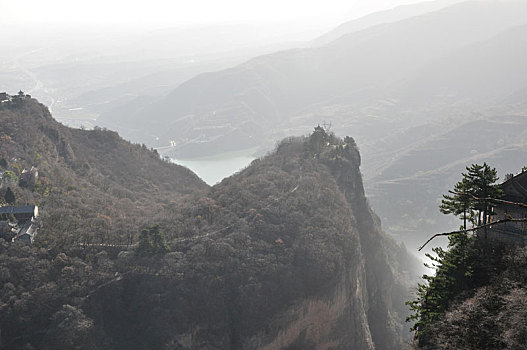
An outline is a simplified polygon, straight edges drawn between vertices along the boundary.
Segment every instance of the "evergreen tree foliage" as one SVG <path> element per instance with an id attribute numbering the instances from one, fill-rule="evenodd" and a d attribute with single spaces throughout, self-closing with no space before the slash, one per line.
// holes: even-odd
<path id="1" fill-rule="evenodd" d="M 139 244 L 137 249 L 137 253 L 144 256 L 149 255 L 163 254 L 169 251 L 169 248 L 166 242 L 164 234 L 160 231 L 160 226 L 156 224 L 152 226 L 147 229 L 142 230 L 139 236 Z"/>
<path id="2" fill-rule="evenodd" d="M 452 214 L 456 216 L 460 216 L 463 220 L 463 229 L 467 229 L 467 220 L 474 224 L 481 225 L 489 222 L 489 218 L 492 214 L 492 203 L 488 198 L 499 198 L 503 195 L 500 185 L 495 182 L 499 179 L 496 169 L 484 163 L 483 165 L 473 164 L 469 167 L 466 167 L 467 172 L 462 174 L 462 180 L 455 184 L 452 195 L 443 195 L 443 199 L 440 207 L 440 211 L 445 214 Z"/>
<path id="3" fill-rule="evenodd" d="M 486 224 L 491 213 L 491 207 L 492 203 L 487 198 L 500 198 L 502 195 L 502 191 L 500 185 L 495 183 L 499 178 L 496 169 L 491 167 L 485 163 L 483 165 L 473 164 L 469 167 L 467 167 L 467 173 L 462 174 L 468 185 L 468 190 L 470 194 L 478 198 L 473 200 L 473 209 L 478 211 L 478 224 Z"/>
<path id="4" fill-rule="evenodd" d="M 435 257 L 430 254 L 426 254 L 433 262 L 433 266 L 427 266 L 436 268 L 436 275 L 424 275 L 423 278 L 426 283 L 418 285 L 417 298 L 407 303 L 414 314 L 408 317 L 407 321 L 415 321 L 412 330 L 416 331 L 416 336 L 419 340 L 419 344 L 424 344 L 429 337 L 428 330 L 439 318 L 447 309 L 450 303 L 454 298 L 473 284 L 473 278 L 474 269 L 479 262 L 479 254 L 472 241 L 474 239 L 464 234 L 456 234 L 449 237 L 449 249 L 445 250 L 440 247 L 434 248 Z"/>
<path id="5" fill-rule="evenodd" d="M 520 349 L 516 347 L 497 346 L 497 342 L 500 338 L 507 339 L 503 332 L 498 330 L 498 323 L 500 328 L 507 327 L 497 319 L 495 324 L 489 321 L 493 314 L 497 316 L 502 305 L 500 300 L 508 299 L 489 295 L 484 307 L 476 307 L 474 303 L 480 303 L 482 290 L 492 285 L 496 293 L 508 294 L 504 291 L 511 288 L 521 288 L 525 280 L 525 267 L 515 265 L 522 262 L 523 256 L 519 259 L 516 252 L 510 250 L 512 246 L 500 244 L 489 244 L 480 237 L 457 234 L 449 236 L 449 249 L 435 248 L 436 257 L 428 256 L 434 261 L 435 275 L 423 275 L 425 283 L 419 284 L 416 299 L 407 303 L 414 314 L 406 319 L 415 322 L 413 326 L 418 349 Z M 461 317 L 463 324 L 452 321 L 452 317 L 459 317 L 460 311 L 455 309 L 462 303 L 470 310 L 464 309 L 472 315 L 465 318 Z M 451 334 L 456 334 L 458 338 L 452 340 L 448 346 L 441 345 L 445 337 L 450 339 Z M 469 345 L 461 345 L 465 340 L 459 339 L 459 333 L 470 338 Z M 518 325 L 523 327 L 525 321 L 517 319 Z M 496 279 L 506 278 L 500 282 Z"/>
<path id="6" fill-rule="evenodd" d="M 309 152 L 313 155 L 317 157 L 329 141 L 330 137 L 325 130 L 320 126 L 316 126 L 314 131 L 309 137 L 308 148 L 309 146 Z"/>
<path id="7" fill-rule="evenodd" d="M 10 187 L 8 187 L 4 195 L 4 197 L 5 201 L 9 204 L 14 204 L 16 200 L 16 197 L 13 191 L 12 191 Z"/>
<path id="8" fill-rule="evenodd" d="M 466 178 L 464 178 L 454 185 L 454 194 L 450 195 L 443 195 L 443 199 L 441 203 L 440 208 L 441 213 L 446 214 L 452 214 L 456 216 L 462 215 L 463 225 L 463 229 L 467 229 L 467 220 L 471 220 L 473 216 L 472 206 L 473 202 L 472 198 L 469 193 L 470 189 L 470 185 Z"/>

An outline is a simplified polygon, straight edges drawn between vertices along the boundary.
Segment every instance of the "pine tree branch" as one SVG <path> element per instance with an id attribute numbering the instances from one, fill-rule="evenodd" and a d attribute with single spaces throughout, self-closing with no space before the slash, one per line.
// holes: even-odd
<path id="1" fill-rule="evenodd" d="M 483 198 L 477 197 L 474 195 L 470 193 L 457 192 L 453 191 L 447 191 L 450 193 L 458 195 L 469 195 L 472 199 L 479 200 L 484 200 L 497 202 L 502 203 L 519 206 L 525 208 L 527 208 L 527 204 L 517 202 L 513 202 L 495 198 L 487 197 Z"/>
<path id="2" fill-rule="evenodd" d="M 482 228 L 505 223 L 510 222 L 527 222 L 527 218 L 519 219 L 510 218 L 508 219 L 504 219 L 478 226 L 468 229 L 459 230 L 450 232 L 436 234 L 426 241 L 418 250 L 419 251 L 420 251 L 431 241 L 435 238 L 441 236 L 447 236 L 455 234 L 463 233 L 467 233 L 471 231 L 475 231 Z"/>

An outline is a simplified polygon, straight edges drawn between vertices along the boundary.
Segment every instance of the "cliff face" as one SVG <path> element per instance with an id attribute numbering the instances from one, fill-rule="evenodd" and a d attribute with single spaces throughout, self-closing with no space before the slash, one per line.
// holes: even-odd
<path id="1" fill-rule="evenodd" d="M 352 138 L 341 140 L 319 129 L 308 138 L 284 140 L 274 153 L 254 162 L 246 169 L 212 188 L 205 199 L 173 209 L 173 218 L 181 237 L 172 241 L 173 251 L 163 257 L 139 259 L 132 254 L 121 254 L 117 265 L 135 267 L 118 280 L 100 289 L 90 297 L 85 306 L 87 313 L 116 347 L 135 349 L 151 348 L 174 349 L 402 349 L 407 332 L 403 331 L 409 276 L 413 261 L 405 251 L 382 233 L 377 219 L 365 200 L 359 168 L 360 156 Z"/>

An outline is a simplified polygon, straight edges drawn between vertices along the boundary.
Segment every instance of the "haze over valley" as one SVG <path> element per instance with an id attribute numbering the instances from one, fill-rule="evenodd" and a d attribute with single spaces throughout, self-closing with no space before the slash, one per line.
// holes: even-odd
<path id="1" fill-rule="evenodd" d="M 161 152 L 173 158 L 209 157 L 220 153 L 258 149 L 254 155 L 260 155 L 272 149 L 277 141 L 289 135 L 307 133 L 315 124 L 330 123 L 335 133 L 355 135 L 364 158 L 363 171 L 372 204 L 379 213 L 388 232 L 417 240 L 422 234 L 419 229 L 423 219 L 436 231 L 453 222 L 436 211 L 436 202 L 467 163 L 487 158 L 490 151 L 502 174 L 519 172 L 516 163 L 499 160 L 501 150 L 520 149 L 524 146 L 523 128 L 513 127 L 514 137 L 470 137 L 471 125 L 504 123 L 504 131 L 512 123 L 521 123 L 525 111 L 521 97 L 527 88 L 526 57 L 527 3 L 520 1 L 469 1 L 459 3 L 435 2 L 404 6 L 351 21 L 299 48 L 257 57 L 226 70 L 201 74 L 183 83 L 167 95 L 140 108 L 134 102 L 101 115 L 98 122 L 109 127 L 126 124 L 120 131 L 126 137 L 160 148 Z M 413 194 L 414 182 L 423 183 L 425 189 Z M 409 184 L 403 200 L 400 190 Z M 452 151 L 461 147 L 469 148 L 466 152 Z M 428 147 L 435 139 L 444 140 Z M 493 136 L 495 128 L 487 130 Z M 453 149 L 443 149 L 447 143 Z M 455 130 L 467 135 L 460 137 Z M 401 207 L 400 200 L 408 204 Z"/>

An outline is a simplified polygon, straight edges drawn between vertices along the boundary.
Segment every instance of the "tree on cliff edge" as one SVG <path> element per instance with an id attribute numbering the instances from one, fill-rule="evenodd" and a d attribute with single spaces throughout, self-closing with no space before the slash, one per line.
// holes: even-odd
<path id="1" fill-rule="evenodd" d="M 474 214 L 472 210 L 472 197 L 468 194 L 469 189 L 469 185 L 467 180 L 464 177 L 462 180 L 455 184 L 453 192 L 455 193 L 451 195 L 443 195 L 443 198 L 441 202 L 440 209 L 441 213 L 446 214 L 452 214 L 458 216 L 462 215 L 463 225 L 463 229 L 466 230 L 467 228 L 467 220 L 473 221 Z"/>
<path id="2" fill-rule="evenodd" d="M 503 195 L 500 185 L 495 183 L 499 178 L 495 169 L 484 163 L 483 165 L 473 164 L 469 167 L 466 167 L 467 172 L 462 174 L 462 180 L 455 184 L 453 191 L 449 191 L 453 195 L 443 195 L 443 199 L 440 207 L 440 211 L 445 214 L 453 214 L 457 216 L 462 215 L 463 223 L 463 229 L 467 230 L 467 220 L 471 221 L 473 224 L 484 225 L 489 222 L 489 218 L 492 214 L 492 204 L 489 198 L 499 198 Z"/>
<path id="3" fill-rule="evenodd" d="M 499 199 L 502 195 L 502 190 L 500 185 L 495 183 L 499 178 L 495 169 L 485 163 L 481 165 L 474 164 L 467 168 L 467 173 L 462 175 L 467 180 L 469 187 L 468 192 L 475 197 L 473 203 L 473 209 L 478 211 L 478 225 L 484 225 L 488 223 L 489 218 L 492 213 L 492 204 L 489 200 L 489 198 L 494 198 Z"/>
<path id="4" fill-rule="evenodd" d="M 488 274 L 481 273 L 493 265 L 492 257 L 480 248 L 486 246 L 476 244 L 476 240 L 466 233 L 472 229 L 467 229 L 467 220 L 478 226 L 487 224 L 492 213 L 492 199 L 499 199 L 502 195 L 502 189 L 496 182 L 498 178 L 496 170 L 485 163 L 481 165 L 473 164 L 466 168 L 467 172 L 462 174 L 462 180 L 457 183 L 450 195 L 444 195 L 440 207 L 440 211 L 445 214 L 462 215 L 463 226 L 461 230 L 448 233 L 435 235 L 432 239 L 439 235 L 448 235 L 449 241 L 448 250 L 438 247 L 434 248 L 435 257 L 430 254 L 425 254 L 432 260 L 435 271 L 435 275 L 423 275 L 424 283 L 418 285 L 416 299 L 407 303 L 413 313 L 406 321 L 415 321 L 413 328 L 419 348 L 428 349 L 434 338 L 435 325 L 442 318 L 454 299 L 467 291 L 484 284 L 489 279 Z"/>

